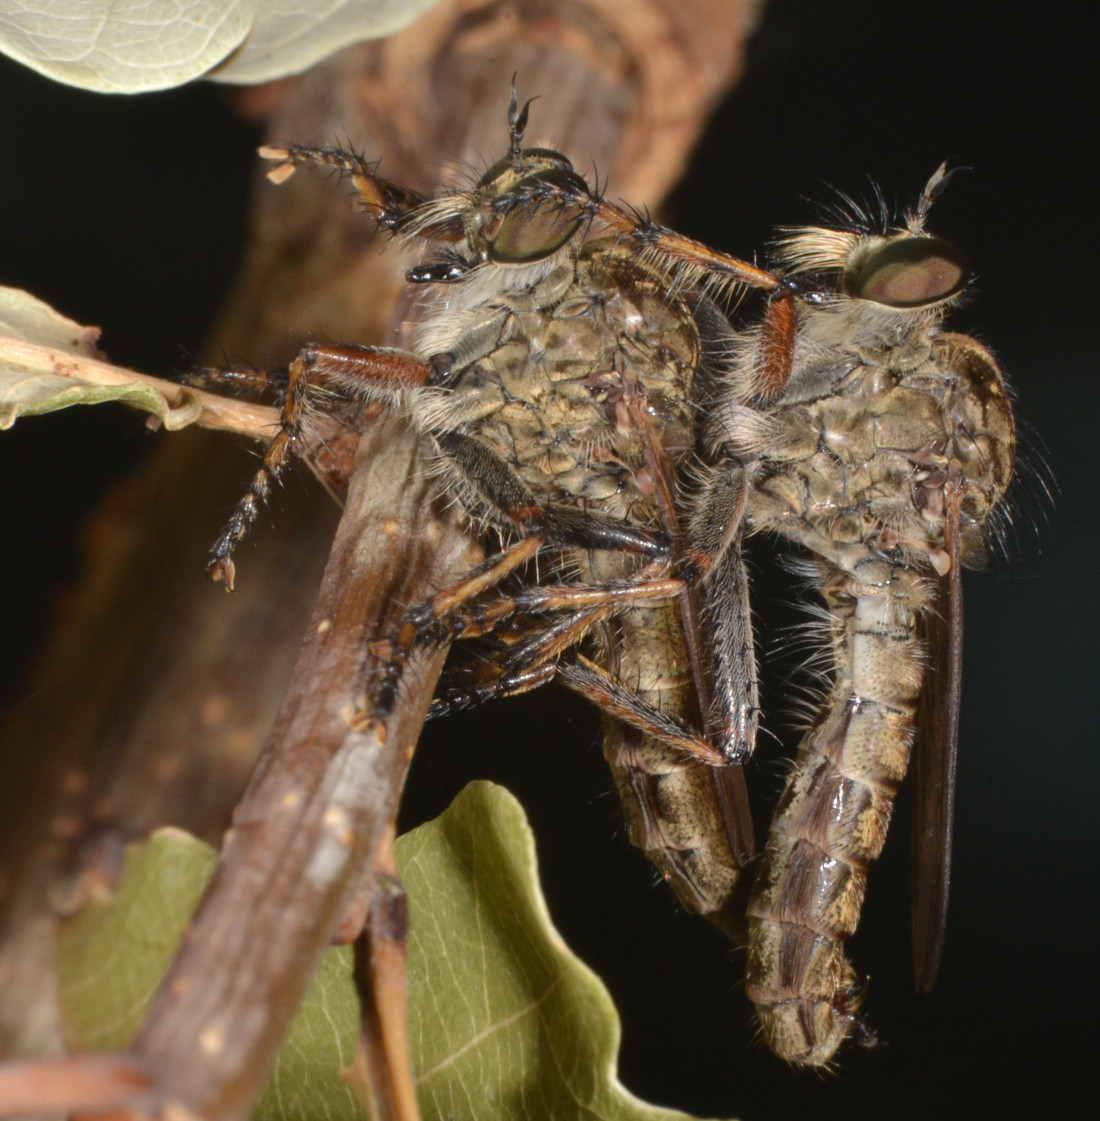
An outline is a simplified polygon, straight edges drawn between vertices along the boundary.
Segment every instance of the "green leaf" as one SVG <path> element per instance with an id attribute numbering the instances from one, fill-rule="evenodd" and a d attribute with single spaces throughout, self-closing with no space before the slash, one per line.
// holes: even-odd
<path id="1" fill-rule="evenodd" d="M 616 1064 L 622 1029 L 605 985 L 566 946 L 552 924 L 539 887 L 533 836 L 520 804 L 502 787 L 480 781 L 467 787 L 441 817 L 397 840 L 398 865 L 410 902 L 409 980 L 411 1048 L 423 1118 L 477 1117 L 479 1121 L 512 1121 L 520 1117 L 630 1121 L 686 1121 L 687 1115 L 642 1103 L 617 1082 Z"/>
<path id="2" fill-rule="evenodd" d="M 689 1121 L 686 1114 L 645 1104 L 622 1087 L 615 1073 L 621 1026 L 602 982 L 570 952 L 552 925 L 538 886 L 534 841 L 520 805 L 506 790 L 488 783 L 474 783 L 439 818 L 397 840 L 397 862 L 410 899 L 408 962 L 410 1042 L 423 1121 L 470 1116 L 482 1121 L 511 1121 L 518 1117 L 620 1121 Z M 164 830 L 129 851 L 114 899 L 91 904 L 60 931 L 58 955 L 62 1016 L 73 1046 L 83 1049 L 123 1048 L 137 1027 L 214 863 L 209 848 L 175 830 Z M 338 1073 L 351 1063 L 359 1014 L 348 948 L 331 949 L 294 1022 L 253 1116 L 268 1121 L 361 1119 L 365 1114 Z"/>
<path id="3" fill-rule="evenodd" d="M 387 35 L 411 22 L 438 0 L 239 0 L 0 0 L 0 52 L 57 81 L 98 92 L 133 93 L 168 88 L 202 76 L 235 83 L 256 83 L 302 71 L 338 49 L 358 41 Z"/>
<path id="4" fill-rule="evenodd" d="M 353 955 L 350 945 L 329 949 L 278 1053 L 273 1071 L 251 1115 L 255 1121 L 364 1121 L 366 1113 L 341 1073 L 353 1061 L 359 1018 L 359 1004 L 352 977 Z"/>
<path id="5" fill-rule="evenodd" d="M 75 1049 L 100 1051 L 124 1049 L 139 1026 L 154 989 L 170 963 L 186 923 L 196 907 L 216 859 L 213 849 L 180 830 L 164 829 L 154 833 L 146 843 L 127 847 L 122 873 L 113 896 L 94 898 L 75 916 L 62 924 L 58 933 L 57 958 L 60 1009 L 67 1038 Z"/>
<path id="6" fill-rule="evenodd" d="M 172 960 L 184 927 L 196 907 L 217 857 L 212 848 L 177 829 L 156 831 L 145 844 L 129 846 L 114 896 L 93 901 L 59 930 L 57 955 L 60 1010 L 68 1043 L 77 1050 L 116 1050 L 125 1048 L 139 1026 L 152 995 Z M 325 1118 L 329 1121 L 361 1121 L 366 1116 L 339 1072 L 352 1061 L 358 1024 L 358 1003 L 351 975 L 351 947 L 335 947 L 328 951 L 277 1057 L 275 1066 L 252 1117 L 273 1121 Z"/>

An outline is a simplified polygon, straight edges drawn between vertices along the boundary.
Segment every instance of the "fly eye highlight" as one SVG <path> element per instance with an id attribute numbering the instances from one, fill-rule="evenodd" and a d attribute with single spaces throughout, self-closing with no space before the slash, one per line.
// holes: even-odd
<path id="1" fill-rule="evenodd" d="M 888 243 L 870 255 L 855 272 L 849 281 L 851 294 L 858 298 L 897 308 L 915 308 L 929 306 L 947 299 L 961 291 L 969 280 L 970 270 L 961 254 L 948 242 L 932 237 L 902 237 Z"/>

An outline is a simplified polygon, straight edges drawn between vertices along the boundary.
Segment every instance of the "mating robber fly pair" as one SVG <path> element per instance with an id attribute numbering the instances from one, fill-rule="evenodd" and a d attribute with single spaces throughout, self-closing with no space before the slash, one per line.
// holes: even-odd
<path id="1" fill-rule="evenodd" d="M 405 416 L 435 453 L 441 481 L 474 520 L 501 534 L 504 550 L 406 616 L 403 627 L 375 643 L 386 664 L 370 701 L 379 721 L 393 711 L 408 655 L 419 646 L 508 632 L 492 656 L 448 681 L 433 705 L 437 714 L 528 689 L 556 677 L 598 704 L 606 715 L 604 750 L 619 790 L 629 833 L 688 909 L 705 915 L 747 948 L 747 989 L 770 1049 L 795 1065 L 825 1066 L 857 1024 L 859 979 L 843 948 L 858 923 L 868 867 L 882 849 L 895 795 L 915 748 L 922 869 L 914 892 L 917 985 L 929 988 L 937 972 L 946 906 L 961 653 L 961 567 L 983 564 L 988 523 L 1013 473 L 1014 427 L 1003 379 L 992 356 L 971 338 L 942 331 L 943 316 L 966 290 L 969 273 L 956 250 L 925 231 L 928 211 L 948 175 L 940 168 L 901 227 L 878 229 L 854 213 L 844 227 L 793 229 L 779 242 L 774 273 L 711 250 L 599 198 L 558 151 L 521 146 L 527 115 L 512 93 L 508 153 L 469 189 L 427 199 L 384 180 L 356 154 L 337 149 L 263 149 L 278 183 L 302 166 L 334 167 L 350 177 L 371 218 L 394 236 L 426 246 L 426 260 L 407 275 L 434 303 L 410 350 L 311 344 L 288 367 L 281 424 L 248 491 L 213 549 L 212 573 L 232 587 L 235 551 L 316 409 L 381 400 Z M 760 532 L 794 543 L 821 604 L 816 625 L 830 663 L 827 690 L 798 755 L 758 856 L 741 765 L 754 750 L 759 711 L 755 654 L 742 542 Z M 730 294 L 743 287 L 761 290 L 766 305 L 756 325 L 735 331 L 723 311 Z M 551 560 L 552 581 L 521 579 L 535 557 Z"/>

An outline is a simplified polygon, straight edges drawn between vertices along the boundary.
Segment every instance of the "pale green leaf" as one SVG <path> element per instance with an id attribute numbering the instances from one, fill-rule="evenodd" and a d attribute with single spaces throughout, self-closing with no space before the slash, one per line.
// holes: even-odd
<path id="1" fill-rule="evenodd" d="M 169 88 L 205 75 L 232 82 L 253 83 L 301 71 L 345 45 L 389 34 L 413 20 L 437 0 L 236 0 L 0 0 L 0 51 L 54 80 L 98 92 L 130 93 Z"/>
<path id="2" fill-rule="evenodd" d="M 215 80 L 240 84 L 254 84 L 301 72 L 336 51 L 357 42 L 386 36 L 404 27 L 436 4 L 438 0 L 277 0 L 269 0 L 259 8 L 249 36 L 240 50 L 206 76 Z"/>
<path id="3" fill-rule="evenodd" d="M 645 1104 L 623 1088 L 615 1075 L 621 1028 L 613 1004 L 601 981 L 569 951 L 551 924 L 538 884 L 533 838 L 521 807 L 505 789 L 477 782 L 464 790 L 443 816 L 397 840 L 397 861 L 409 896 L 410 932 L 408 959 L 410 1041 L 423 1121 L 469 1116 L 484 1121 L 536 1118 L 554 1121 L 690 1121 L 686 1114 Z M 215 858 L 209 850 L 175 831 L 163 831 L 129 854 L 114 902 L 92 904 L 63 930 L 59 944 L 59 981 L 63 1017 L 75 1046 L 100 1049 L 123 1047 L 136 1028 Z M 273 1075 L 252 1116 L 268 1121 L 359 1120 L 365 1115 L 338 1073 L 352 1062 L 358 1015 L 348 949 L 330 950 L 280 1052 Z"/>
<path id="4" fill-rule="evenodd" d="M 54 80 L 98 92 L 142 92 L 175 86 L 199 76 L 223 60 L 244 41 L 252 25 L 255 5 L 249 0 L 242 3 L 223 0 L 0 0 L 0 42 L 4 53 Z"/>
<path id="5" fill-rule="evenodd" d="M 57 956 L 60 1007 L 67 1037 L 76 1049 L 105 1051 L 124 1048 L 136 1030 L 156 986 L 168 966 L 186 923 L 195 909 L 215 861 L 213 849 L 180 830 L 166 829 L 154 833 L 146 843 L 127 848 L 122 873 L 114 895 L 90 900 L 75 917 L 65 921 L 59 930 Z"/>
<path id="6" fill-rule="evenodd" d="M 398 840 L 398 866 L 410 897 L 409 952 L 410 1040 L 423 1118 L 477 1117 L 478 1121 L 514 1121 L 518 1118 L 636 1121 L 687 1121 L 687 1114 L 642 1103 L 620 1084 L 615 1070 L 622 1029 L 609 994 L 599 978 L 570 951 L 552 925 L 539 887 L 533 836 L 520 804 L 503 788 L 481 781 L 468 786 L 442 816 Z"/>
<path id="7" fill-rule="evenodd" d="M 98 328 L 82 326 L 65 317 L 37 298 L 20 289 L 0 287 L 0 334 L 34 341 L 69 353 L 98 357 L 97 342 L 100 333 Z"/>

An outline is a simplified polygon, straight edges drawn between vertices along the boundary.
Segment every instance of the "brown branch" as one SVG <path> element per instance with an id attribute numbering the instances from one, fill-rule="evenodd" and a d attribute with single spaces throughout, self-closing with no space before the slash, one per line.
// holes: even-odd
<path id="1" fill-rule="evenodd" d="M 154 1102 L 154 1081 L 140 1062 L 129 1055 L 86 1055 L 77 1057 L 34 1060 L 0 1065 L 0 1116 L 13 1117 L 75 1111 L 100 1114 L 147 1110 Z"/>
<path id="2" fill-rule="evenodd" d="M 235 817 L 209 888 L 132 1047 L 156 1074 L 160 1093 L 207 1117 L 238 1116 L 247 1110 L 318 962 L 356 886 L 357 870 L 374 864 L 377 847 L 387 834 L 432 688 L 415 690 L 384 730 L 366 720 L 362 700 L 377 666 L 367 647 L 370 635 L 396 627 L 406 604 L 422 595 L 424 580 L 441 581 L 470 564 L 467 544 L 436 506 L 418 440 L 397 420 L 371 426 L 361 443 L 348 500 L 316 606 L 275 731 Z M 417 666 L 412 680 L 434 681 L 443 653 Z"/>

